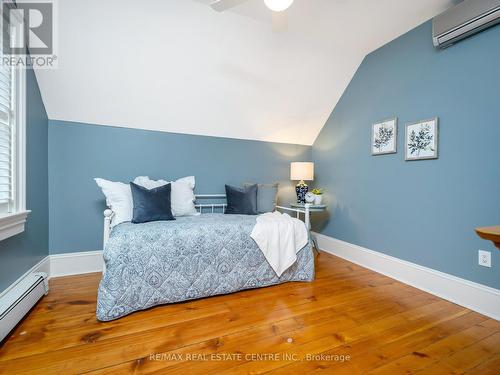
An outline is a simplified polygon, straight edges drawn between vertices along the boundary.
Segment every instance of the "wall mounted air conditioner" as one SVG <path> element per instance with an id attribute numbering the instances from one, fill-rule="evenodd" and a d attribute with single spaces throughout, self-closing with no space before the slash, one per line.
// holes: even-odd
<path id="1" fill-rule="evenodd" d="M 0 343 L 9 333 L 21 320 L 44 294 L 48 293 L 48 283 L 47 274 L 39 272 L 30 274 L 24 278 L 11 289 L 1 296 L 0 301 Z"/>
<path id="2" fill-rule="evenodd" d="M 445 48 L 455 43 L 460 40 L 472 35 L 497 24 L 500 22 L 500 0 L 465 0 L 451 8 L 433 19 L 433 40 L 434 46 L 441 48 Z"/>

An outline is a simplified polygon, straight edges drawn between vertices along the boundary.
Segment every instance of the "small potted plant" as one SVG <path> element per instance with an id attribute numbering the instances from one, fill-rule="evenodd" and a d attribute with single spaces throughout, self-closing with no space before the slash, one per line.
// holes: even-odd
<path id="1" fill-rule="evenodd" d="M 319 188 L 316 188 L 312 190 L 312 192 L 315 196 L 314 204 L 316 205 L 320 205 L 322 202 L 323 189 Z"/>

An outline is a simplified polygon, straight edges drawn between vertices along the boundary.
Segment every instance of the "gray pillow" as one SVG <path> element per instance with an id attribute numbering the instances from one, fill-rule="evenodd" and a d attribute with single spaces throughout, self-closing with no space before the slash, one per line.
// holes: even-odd
<path id="1" fill-rule="evenodd" d="M 248 187 L 243 188 L 239 188 L 228 185 L 225 185 L 227 204 L 225 214 L 236 214 L 253 215 L 257 215 L 257 185 L 252 185 Z"/>
<path id="2" fill-rule="evenodd" d="M 130 182 L 130 186 L 133 199 L 133 214 L 132 223 L 136 224 L 154 221 L 175 220 L 171 211 L 171 183 L 152 189 L 148 189 L 132 182 Z"/>
<path id="3" fill-rule="evenodd" d="M 259 214 L 268 212 L 272 212 L 277 204 L 277 196 L 279 184 L 275 183 L 273 184 L 257 184 L 258 188 L 257 193 L 257 211 Z M 245 188 L 254 185 L 250 183 L 245 183 L 244 186 Z"/>

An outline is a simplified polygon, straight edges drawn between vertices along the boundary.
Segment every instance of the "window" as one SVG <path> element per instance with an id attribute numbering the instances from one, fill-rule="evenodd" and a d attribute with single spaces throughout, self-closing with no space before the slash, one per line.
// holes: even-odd
<path id="1" fill-rule="evenodd" d="M 30 212 L 26 210 L 25 189 L 25 100 L 26 83 L 25 78 L 26 73 L 24 68 L 9 66 L 3 63 L 3 47 L 0 51 L 0 156 L 0 240 L 4 239 L 24 231 L 26 216 Z M 17 45 L 16 41 L 18 27 L 12 23 L 16 21 L 11 16 L 10 23 L 10 34 L 5 38 L 2 31 L 1 41 Z M 2 23 L 6 20 L 2 18 Z"/>

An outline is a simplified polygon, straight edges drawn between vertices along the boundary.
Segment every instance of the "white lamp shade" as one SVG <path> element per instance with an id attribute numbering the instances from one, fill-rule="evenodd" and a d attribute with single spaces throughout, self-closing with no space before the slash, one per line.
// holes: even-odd
<path id="1" fill-rule="evenodd" d="M 291 6 L 294 0 L 264 0 L 265 3 L 267 7 L 273 11 L 278 12 L 284 11 L 285 10 Z"/>
<path id="2" fill-rule="evenodd" d="M 290 179 L 299 181 L 301 180 L 310 181 L 314 180 L 314 162 L 292 162 L 290 170 Z"/>

